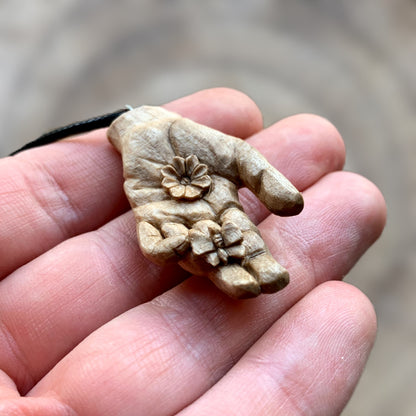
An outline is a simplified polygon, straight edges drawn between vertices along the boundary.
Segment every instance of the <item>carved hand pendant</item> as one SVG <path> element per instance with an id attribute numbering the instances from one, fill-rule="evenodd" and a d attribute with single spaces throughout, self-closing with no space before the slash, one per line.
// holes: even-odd
<path id="1" fill-rule="evenodd" d="M 261 293 L 273 293 L 285 287 L 289 281 L 288 273 L 271 255 L 257 228 L 243 210 L 238 197 L 238 188 L 247 186 L 264 204 L 274 214 L 286 216 L 299 214 L 303 207 L 303 197 L 286 178 L 269 164 L 261 154 L 244 141 L 196 123 L 159 107 L 143 106 L 124 113 L 113 122 L 108 131 L 109 140 L 122 155 L 124 176 L 124 189 L 135 215 L 139 243 L 144 256 L 160 265 L 176 261 L 187 271 L 200 276 L 206 276 L 225 293 L 234 298 L 245 298 L 257 296 Z"/>

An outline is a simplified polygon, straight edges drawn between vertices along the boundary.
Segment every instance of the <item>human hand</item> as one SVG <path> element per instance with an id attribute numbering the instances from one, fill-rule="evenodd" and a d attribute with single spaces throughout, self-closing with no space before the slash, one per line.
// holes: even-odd
<path id="1" fill-rule="evenodd" d="M 355 387 L 374 340 L 376 323 L 372 305 L 361 292 L 348 284 L 334 281 L 342 278 L 380 234 L 385 223 L 385 205 L 379 191 L 365 179 L 355 174 L 340 171 L 344 161 L 344 148 L 338 133 L 326 120 L 310 115 L 293 116 L 263 130 L 259 111 L 250 100 L 236 92 L 221 89 L 204 91 L 168 104 L 166 108 L 231 135 L 246 138 L 304 194 L 305 208 L 301 215 L 284 219 L 271 215 L 247 190 L 242 190 L 240 199 L 249 217 L 259 228 L 272 253 L 291 273 L 291 284 L 281 292 L 244 301 L 231 300 L 205 279 L 190 277 L 179 267 L 172 265 L 161 268 L 148 262 L 138 250 L 133 217 L 123 193 L 120 156 L 107 142 L 103 130 L 0 160 L 0 300 L 0 415 L 24 414 L 48 416 L 79 415 L 194 415 L 339 414 Z"/>

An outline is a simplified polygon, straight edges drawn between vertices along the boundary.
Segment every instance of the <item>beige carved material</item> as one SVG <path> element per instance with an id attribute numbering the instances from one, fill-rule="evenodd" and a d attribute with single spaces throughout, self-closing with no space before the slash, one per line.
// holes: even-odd
<path id="1" fill-rule="evenodd" d="M 122 155 L 125 181 L 124 188 L 136 218 L 138 239 L 143 255 L 160 266 L 176 260 L 185 270 L 197 275 L 209 277 L 215 285 L 231 297 L 244 298 L 256 296 L 262 293 L 273 293 L 285 287 L 289 281 L 288 272 L 273 259 L 258 230 L 243 210 L 238 197 L 238 188 L 247 186 L 273 214 L 285 216 L 298 214 L 303 208 L 303 197 L 286 178 L 269 164 L 261 154 L 244 141 L 196 123 L 159 107 L 143 106 L 125 113 L 114 121 L 108 131 L 109 139 Z"/>

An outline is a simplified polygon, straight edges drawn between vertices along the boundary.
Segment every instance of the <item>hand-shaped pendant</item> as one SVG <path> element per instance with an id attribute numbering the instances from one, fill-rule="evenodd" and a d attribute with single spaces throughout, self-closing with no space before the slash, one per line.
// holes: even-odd
<path id="1" fill-rule="evenodd" d="M 123 156 L 124 188 L 136 218 L 138 240 L 143 254 L 152 261 L 160 265 L 176 261 L 186 270 L 196 275 L 209 277 L 214 284 L 231 297 L 238 298 L 249 298 L 264 293 L 273 293 L 285 287 L 289 281 L 288 272 L 273 259 L 257 228 L 243 210 L 238 197 L 238 189 L 243 186 L 249 188 L 273 214 L 284 216 L 299 214 L 303 207 L 303 197 L 286 178 L 269 164 L 261 154 L 244 141 L 196 123 L 159 107 L 144 106 L 124 113 L 113 122 L 108 131 L 109 140 Z"/>

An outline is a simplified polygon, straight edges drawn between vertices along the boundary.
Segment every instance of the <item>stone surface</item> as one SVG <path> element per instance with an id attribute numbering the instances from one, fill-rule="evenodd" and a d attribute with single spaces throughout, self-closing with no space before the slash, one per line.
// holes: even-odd
<path id="1" fill-rule="evenodd" d="M 285 287 L 289 281 L 288 272 L 273 259 L 257 228 L 244 212 L 238 197 L 237 189 L 245 185 L 259 198 L 270 211 L 278 215 L 296 215 L 303 209 L 303 198 L 296 188 L 257 151 L 244 141 L 196 123 L 159 107 L 144 106 L 125 113 L 113 122 L 108 131 L 109 140 L 123 156 L 124 188 L 136 218 L 138 238 L 142 252 L 150 260 L 161 265 L 175 260 L 186 270 L 197 275 L 210 277 L 213 283 L 231 297 L 246 298 L 256 296 L 262 293 L 273 293 Z"/>

